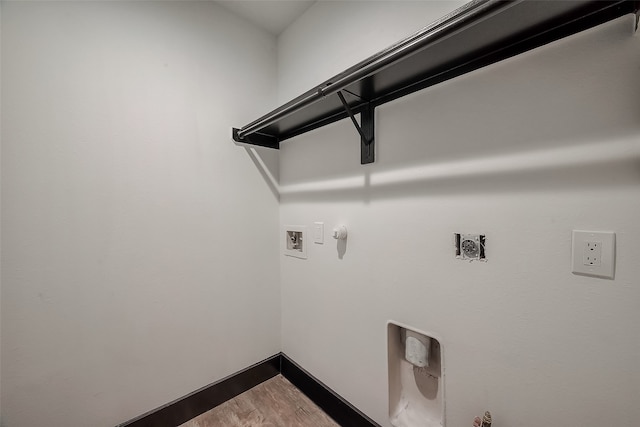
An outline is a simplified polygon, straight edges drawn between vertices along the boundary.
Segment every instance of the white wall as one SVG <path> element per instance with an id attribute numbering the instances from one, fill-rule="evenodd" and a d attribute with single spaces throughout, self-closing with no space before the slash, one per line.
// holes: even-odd
<path id="1" fill-rule="evenodd" d="M 276 97 L 275 39 L 209 2 L 2 2 L 2 413 L 5 426 L 112 426 L 157 407 L 279 351 L 279 272 L 277 247 L 278 201 L 246 151 L 231 144 L 229 127 L 245 123 L 272 107 Z"/>
<path id="2" fill-rule="evenodd" d="M 310 245 L 307 261 L 281 255 L 283 351 L 383 426 L 388 426 L 386 321 L 394 320 L 440 336 L 444 350 L 447 426 L 466 426 L 484 410 L 492 410 L 496 425 L 574 427 L 585 425 L 635 426 L 640 415 L 637 399 L 640 388 L 638 325 L 640 321 L 640 263 L 638 215 L 640 211 L 640 80 L 640 40 L 633 33 L 633 17 L 625 18 L 428 89 L 376 109 L 377 160 L 374 165 L 359 166 L 359 136 L 346 120 L 284 142 L 281 152 L 281 224 L 325 223 L 325 245 Z M 303 69 L 327 79 L 334 73 L 333 62 L 304 48 L 342 34 L 405 28 L 400 20 L 340 20 L 353 5 L 334 4 L 331 13 L 319 2 L 279 38 L 280 94 L 289 94 L 289 71 Z M 614 281 L 572 275 L 570 265 L 572 229 L 611 230 L 617 233 L 617 269 Z M 488 263 L 466 263 L 453 258 L 453 232 L 487 234 Z M 350 233 L 343 256 L 328 233 L 335 224 L 346 224 Z M 358 54 L 339 44 L 334 56 L 340 62 Z M 361 11 L 372 16 L 389 5 L 371 2 Z M 358 38 L 357 53 L 366 48 L 367 39 Z M 300 91 L 294 78 L 290 90 Z M 437 18 L 425 13 L 425 23 Z"/>
<path id="3" fill-rule="evenodd" d="M 318 1 L 285 30 L 278 38 L 278 97 L 281 103 L 286 102 L 372 55 L 421 29 L 430 23 L 467 2 L 458 0 L 419 0 L 415 1 L 397 0 L 391 1 L 342 0 L 338 1 Z"/>
<path id="4" fill-rule="evenodd" d="M 0 264 L 0 393 L 1 395 L 2 381 L 2 361 L 1 363 L 2 357 L 1 330 L 2 330 L 1 323 L 1 297 L 2 293 L 1 291 L 2 287 L 1 266 Z M 2 65 L 1 67 L 2 59 L 2 40 L 1 42 L 2 34 L 2 2 L 0 2 L 0 100 L 1 98 L 1 75 Z M 2 117 L 1 108 L 1 101 L 0 103 L 0 142 L 1 140 Z M 2 419 L 2 412 L 1 397 L 0 399 L 0 426 L 3 426 Z M 0 223 L 1 225 L 1 219 L 2 211 L 1 207 L 2 203 L 1 196 L 0 198 Z M 0 161 L 0 189 L 1 187 L 1 159 Z M 2 259 L 1 250 L 1 243 L 0 246 L 0 260 Z M 1 238 L 2 231 L 0 226 L 0 242 Z M 0 160 L 1 158 L 1 143 L 0 145 Z"/>
<path id="5" fill-rule="evenodd" d="M 635 401 L 640 389 L 638 325 L 638 236 L 640 125 L 638 36 L 632 36 L 630 18 L 548 46 L 388 104 L 377 110 L 377 163 L 360 167 L 357 133 L 346 120 L 284 143 L 282 151 L 280 224 L 325 221 L 327 237 L 333 224 L 346 223 L 351 233 L 343 255 L 332 240 L 311 247 L 307 261 L 277 255 L 278 200 L 254 163 L 264 159 L 277 174 L 277 159 L 263 151 L 259 158 L 229 143 L 229 126 L 248 122 L 273 107 L 275 96 L 285 101 L 457 7 L 460 2 L 318 2 L 279 38 L 277 77 L 274 40 L 212 4 L 184 2 L 84 3 L 2 3 L 2 266 L 1 324 L 3 425 L 115 425 L 282 350 L 383 425 L 387 426 L 386 322 L 391 319 L 441 336 L 446 366 L 447 425 L 464 426 L 484 409 L 491 409 L 501 426 L 635 425 L 640 414 Z M 614 230 L 618 238 L 618 264 L 614 282 L 575 276 L 569 270 L 571 229 Z M 489 262 L 468 264 L 452 258 L 452 234 L 458 231 L 487 233 Z M 282 301 L 282 345 L 278 337 Z"/>

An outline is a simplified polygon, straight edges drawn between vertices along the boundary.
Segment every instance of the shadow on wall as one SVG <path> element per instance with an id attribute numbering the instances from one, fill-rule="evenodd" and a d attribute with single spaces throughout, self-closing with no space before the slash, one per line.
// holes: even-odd
<path id="1" fill-rule="evenodd" d="M 280 192 L 278 183 L 279 175 L 279 154 L 277 150 L 262 148 L 243 147 L 262 176 L 265 182 L 276 199 L 280 200 Z"/>
<path id="2" fill-rule="evenodd" d="M 640 61 L 637 51 L 640 39 L 632 36 L 632 17 L 624 17 L 588 31 L 432 87 L 382 106 L 376 110 L 376 163 L 364 167 L 359 164 L 359 138 L 347 119 L 297 137 L 282 144 L 280 182 L 274 187 L 284 201 L 362 200 L 427 195 L 505 192 L 568 191 L 637 185 L 640 181 L 640 84 L 637 77 Z"/>
<path id="3" fill-rule="evenodd" d="M 336 246 L 337 248 L 338 257 L 340 260 L 344 259 L 345 253 L 346 255 L 347 245 L 347 239 L 339 239 Z"/>
<path id="4" fill-rule="evenodd" d="M 559 149 L 541 150 L 510 155 L 487 157 L 435 164 L 428 164 L 388 170 L 371 168 L 362 170 L 360 175 L 356 176 L 283 185 L 279 187 L 281 199 L 288 201 L 321 201 L 338 200 L 403 198 L 412 195 L 445 195 L 482 193 L 547 192 L 551 189 L 558 191 L 577 191 L 581 189 L 601 189 L 610 187 L 633 186 L 640 184 L 640 132 L 620 141 L 584 145 Z"/>

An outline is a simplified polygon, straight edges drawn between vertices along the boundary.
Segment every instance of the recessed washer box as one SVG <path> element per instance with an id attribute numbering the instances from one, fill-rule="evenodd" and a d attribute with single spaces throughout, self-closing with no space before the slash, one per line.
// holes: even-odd
<path id="1" fill-rule="evenodd" d="M 282 232 L 284 240 L 284 255 L 305 259 L 307 258 L 308 235 L 306 226 L 289 225 L 285 225 Z"/>
<path id="2" fill-rule="evenodd" d="M 387 325 L 389 406 L 389 422 L 394 427 L 445 427 L 444 368 L 444 357 L 440 339 L 431 333 L 426 333 L 400 323 L 389 321 Z M 420 342 L 424 346 L 420 353 Z"/>

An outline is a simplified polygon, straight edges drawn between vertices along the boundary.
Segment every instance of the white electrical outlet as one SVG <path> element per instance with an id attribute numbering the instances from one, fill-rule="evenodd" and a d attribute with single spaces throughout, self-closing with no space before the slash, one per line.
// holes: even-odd
<path id="1" fill-rule="evenodd" d="M 583 265 L 597 267 L 601 266 L 602 258 L 602 242 L 598 241 L 586 241 L 582 247 L 583 259 Z"/>
<path id="2" fill-rule="evenodd" d="M 599 232 L 574 230 L 572 237 L 572 253 L 573 273 L 583 275 L 613 279 L 615 268 L 615 233 L 611 232 Z"/>

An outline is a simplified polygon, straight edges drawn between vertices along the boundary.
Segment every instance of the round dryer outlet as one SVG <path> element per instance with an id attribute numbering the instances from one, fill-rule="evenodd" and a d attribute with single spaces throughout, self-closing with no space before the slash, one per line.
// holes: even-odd
<path id="1" fill-rule="evenodd" d="M 455 243 L 456 257 L 465 260 L 479 260 L 484 261 L 486 260 L 485 253 L 485 242 L 486 240 L 484 235 L 474 234 L 465 234 L 455 233 Z"/>
<path id="2" fill-rule="evenodd" d="M 465 257 L 472 258 L 478 258 L 479 252 L 479 242 L 475 239 L 466 239 L 461 242 L 461 249 Z"/>

